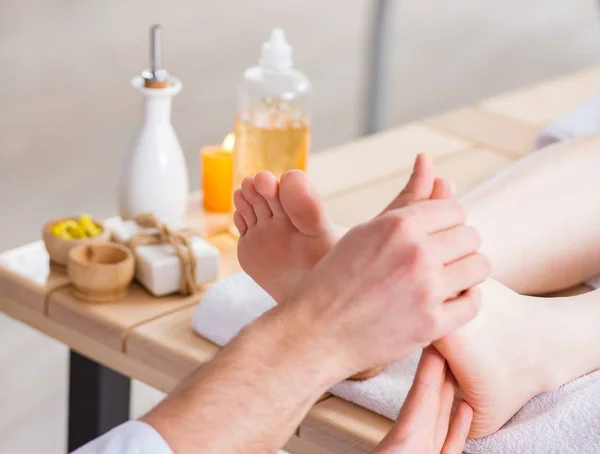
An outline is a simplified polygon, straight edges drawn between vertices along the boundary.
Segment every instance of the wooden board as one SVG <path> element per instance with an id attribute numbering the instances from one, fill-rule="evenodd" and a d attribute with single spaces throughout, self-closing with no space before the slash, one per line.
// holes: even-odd
<path id="1" fill-rule="evenodd" d="M 3 297 L 12 299 L 41 312 L 45 312 L 45 300 L 48 293 L 64 286 L 69 282 L 64 269 L 50 264 L 49 257 L 42 241 L 39 241 L 14 249 L 0 255 L 0 288 Z"/>
<path id="2" fill-rule="evenodd" d="M 158 298 L 151 297 L 140 285 L 132 284 L 125 299 L 103 303 L 93 303 L 82 301 L 75 296 L 71 287 L 61 289 L 50 294 L 48 298 L 48 317 L 66 327 L 85 334 L 89 337 L 115 349 L 122 350 L 124 337 L 127 331 L 142 323 L 198 303 L 202 294 L 185 297 L 176 294 Z"/>
<path id="3" fill-rule="evenodd" d="M 437 157 L 451 154 L 469 147 L 470 143 L 443 133 L 435 131 L 424 124 L 415 123 L 399 127 L 385 132 L 359 139 L 355 141 L 313 156 L 310 161 L 308 171 L 320 194 L 327 198 L 367 183 L 371 183 L 404 170 L 410 169 L 417 153 L 425 153 L 433 157 Z"/>
<path id="4" fill-rule="evenodd" d="M 486 110 L 537 126 L 542 126 L 576 106 L 586 101 L 600 92 L 600 65 L 588 69 L 511 93 L 497 96 L 484 101 L 480 105 Z"/>
<path id="5" fill-rule="evenodd" d="M 359 406 L 336 397 L 332 397 L 314 406 L 300 426 L 300 438 L 336 453 L 352 454 L 367 453 L 382 439 L 389 430 L 392 424 L 390 420 L 367 410 Z"/>
<path id="6" fill-rule="evenodd" d="M 435 128 L 474 142 L 478 145 L 490 147 L 497 151 L 508 153 L 512 155 L 521 156 L 528 153 L 533 149 L 535 140 L 541 128 L 483 109 L 476 106 L 470 106 L 425 119 L 425 123 Z"/>
<path id="7" fill-rule="evenodd" d="M 325 202 L 325 206 L 327 213 L 336 224 L 347 226 L 351 226 L 369 219 L 378 214 L 398 193 L 404 186 L 409 177 L 409 171 L 405 171 L 373 184 L 367 185 L 330 199 Z M 481 148 L 475 148 L 441 159 L 433 164 L 436 175 L 447 178 L 455 184 L 459 196 L 472 187 L 481 182 L 515 159 Z"/>
<path id="8" fill-rule="evenodd" d="M 34 309 L 18 301 L 4 297 L 0 297 L 0 310 L 9 316 L 47 335 L 83 355 L 126 376 L 142 381 L 164 392 L 169 392 L 175 387 L 178 381 L 167 374 L 163 374 L 122 352 L 108 346 L 79 331 L 68 328 L 60 323 L 51 320 L 40 311 Z"/>
<path id="9" fill-rule="evenodd" d="M 332 452 L 306 440 L 294 435 L 288 441 L 282 449 L 291 454 L 332 454 Z"/>
<path id="10" fill-rule="evenodd" d="M 151 321 L 134 328 L 128 335 L 125 344 L 125 352 L 132 357 L 137 359 L 159 371 L 180 379 L 185 377 L 195 370 L 200 365 L 208 361 L 219 351 L 219 347 L 196 334 L 191 327 L 191 319 L 197 306 L 195 305 Z"/>

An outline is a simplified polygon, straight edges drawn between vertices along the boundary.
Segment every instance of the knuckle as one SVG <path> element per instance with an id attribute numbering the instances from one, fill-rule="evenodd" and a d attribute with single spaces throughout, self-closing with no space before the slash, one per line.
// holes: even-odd
<path id="1" fill-rule="evenodd" d="M 405 256 L 408 263 L 412 268 L 413 272 L 420 275 L 426 282 L 429 281 L 431 276 L 429 274 L 430 269 L 429 262 L 429 252 L 427 247 L 423 243 L 417 242 L 413 242 L 407 246 L 406 254 Z"/>
<path id="2" fill-rule="evenodd" d="M 486 255 L 479 253 L 477 255 L 478 261 L 477 268 L 480 274 L 481 281 L 489 277 L 492 271 L 491 261 L 489 259 Z"/>
<path id="3" fill-rule="evenodd" d="M 406 241 L 416 237 L 416 227 L 414 219 L 404 213 L 396 213 L 381 219 L 383 229 L 387 238 L 389 239 Z"/>
<path id="4" fill-rule="evenodd" d="M 479 290 L 473 287 L 468 293 L 465 298 L 464 305 L 465 303 L 465 317 L 469 320 L 473 319 L 479 312 L 481 305 L 481 294 Z"/>
<path id="5" fill-rule="evenodd" d="M 483 263 L 482 265 L 484 268 L 487 275 L 491 274 L 492 269 L 492 265 L 491 261 L 488 256 L 484 254 L 480 254 L 480 255 L 482 258 Z"/>
<path id="6" fill-rule="evenodd" d="M 411 228 L 411 221 L 410 217 L 406 216 L 405 214 L 401 213 L 391 219 L 390 227 L 394 232 L 403 236 L 407 235 Z"/>
<path id="7" fill-rule="evenodd" d="M 430 310 L 423 313 L 421 320 L 419 334 L 419 341 L 426 343 L 431 342 L 436 336 L 439 331 L 440 327 L 440 321 L 435 312 Z"/>
<path id="8" fill-rule="evenodd" d="M 463 206 L 455 199 L 448 199 L 448 203 L 449 202 L 452 209 L 456 214 L 458 217 L 464 221 L 466 218 L 466 212 Z"/>
<path id="9" fill-rule="evenodd" d="M 467 234 L 467 236 L 472 244 L 473 249 L 476 250 L 480 249 L 480 248 L 482 244 L 482 240 L 480 235 L 477 229 L 476 230 L 473 226 L 467 225 L 465 227 Z"/>
<path id="10" fill-rule="evenodd" d="M 433 283 L 431 278 L 429 276 L 425 276 L 425 282 L 420 288 L 417 296 L 419 300 L 423 305 L 430 306 L 432 302 L 435 302 L 437 294 L 436 287 Z"/>

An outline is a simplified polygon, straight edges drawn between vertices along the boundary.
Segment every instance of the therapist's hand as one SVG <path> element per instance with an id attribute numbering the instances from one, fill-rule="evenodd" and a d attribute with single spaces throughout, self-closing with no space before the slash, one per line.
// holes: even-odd
<path id="1" fill-rule="evenodd" d="M 462 454 L 473 415 L 472 409 L 466 402 L 462 401 L 457 405 L 455 415 L 451 416 L 454 394 L 454 380 L 443 357 L 431 346 L 424 350 L 413 385 L 393 427 L 379 445 L 373 450 L 371 454 Z"/>
<path id="2" fill-rule="evenodd" d="M 280 308 L 281 313 L 288 312 L 290 326 L 294 324 L 304 325 L 311 338 L 316 340 L 314 348 L 321 350 L 328 363 L 340 362 L 349 376 L 359 371 L 401 360 L 468 322 L 478 313 L 481 300 L 476 286 L 490 275 L 489 259 L 479 253 L 480 237 L 472 227 L 465 225 L 465 214 L 460 204 L 453 200 L 427 200 L 385 213 L 371 221 L 353 228 L 334 247 L 303 279 L 290 296 L 290 300 Z"/>

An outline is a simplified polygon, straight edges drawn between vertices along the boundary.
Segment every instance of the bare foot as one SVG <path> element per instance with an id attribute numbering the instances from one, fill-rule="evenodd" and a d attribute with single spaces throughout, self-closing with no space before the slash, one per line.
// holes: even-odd
<path id="1" fill-rule="evenodd" d="M 241 190 L 237 190 L 234 195 L 235 208 L 234 221 L 240 235 L 238 246 L 238 258 L 243 269 L 277 301 L 281 301 L 302 278 L 331 248 L 347 230 L 334 225 L 327 220 L 317 193 L 304 172 L 291 171 L 284 174 L 279 184 L 270 172 L 262 172 L 244 180 Z M 415 161 L 413 172 L 406 186 L 383 212 L 402 207 L 414 201 L 448 196 L 449 186 L 443 179 L 434 179 L 431 163 L 424 155 L 418 155 Z"/>
<path id="2" fill-rule="evenodd" d="M 292 171 L 284 174 L 279 185 L 274 175 L 268 172 L 261 172 L 255 176 L 244 179 L 241 190 L 237 190 L 234 196 L 235 207 L 234 222 L 240 233 L 238 245 L 238 259 L 243 269 L 277 301 L 281 302 L 303 277 L 332 247 L 343 233 L 339 232 L 326 218 L 316 192 L 302 171 Z"/>
<path id="3" fill-rule="evenodd" d="M 457 331 L 435 342 L 435 346 L 446 359 L 458 385 L 460 397 L 473 408 L 474 416 L 469 437 L 478 438 L 486 436 L 498 430 L 529 400 L 539 394 L 551 391 L 565 383 L 600 367 L 599 340 L 597 325 L 600 314 L 598 296 L 591 293 L 573 298 L 539 298 L 522 296 L 492 279 L 480 285 L 483 303 L 481 311 L 475 319 Z"/>

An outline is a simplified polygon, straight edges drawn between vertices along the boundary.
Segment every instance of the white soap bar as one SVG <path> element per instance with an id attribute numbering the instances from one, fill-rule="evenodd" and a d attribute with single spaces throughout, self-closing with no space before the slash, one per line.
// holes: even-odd
<path id="1" fill-rule="evenodd" d="M 168 244 L 159 245 L 140 245 L 135 248 L 136 258 L 136 269 L 135 276 L 138 282 L 155 296 L 162 296 L 179 291 L 182 275 L 181 263 L 172 246 Z M 190 239 L 196 260 L 196 282 L 200 285 L 216 281 L 218 277 L 220 254 L 218 249 L 199 236 L 194 236 Z M 121 221 L 115 223 L 111 228 L 114 239 L 121 243 L 126 243 L 136 234 L 142 232 L 153 233 L 155 229 L 147 229 L 139 227 L 134 221 Z"/>

